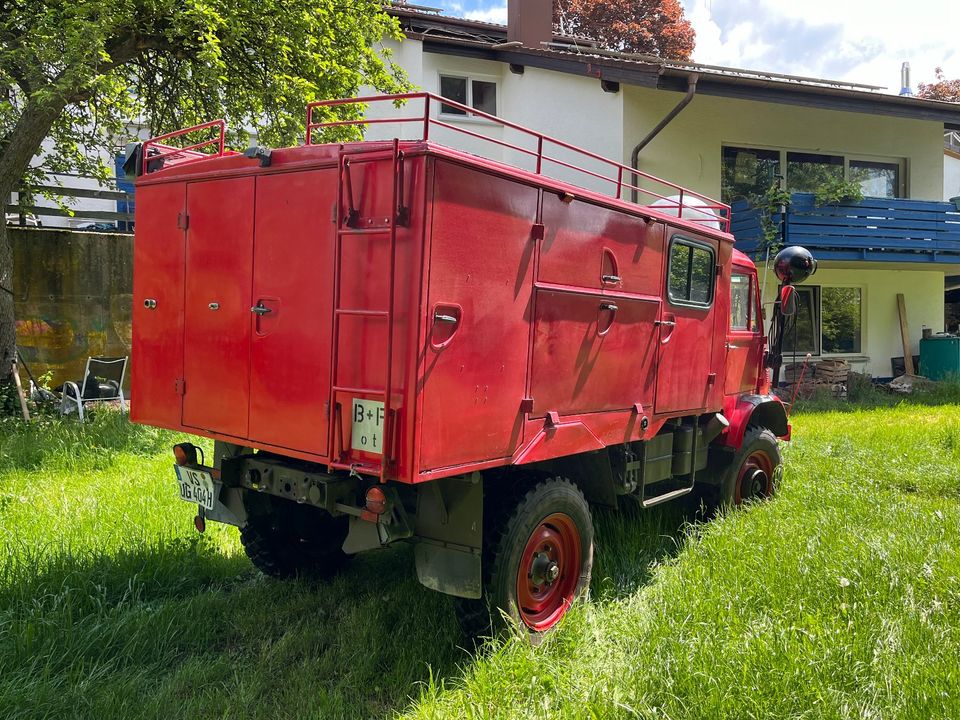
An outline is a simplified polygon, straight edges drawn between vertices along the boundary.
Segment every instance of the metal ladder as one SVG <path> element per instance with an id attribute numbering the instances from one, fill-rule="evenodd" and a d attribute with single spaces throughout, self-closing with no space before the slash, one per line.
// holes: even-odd
<path id="1" fill-rule="evenodd" d="M 397 139 L 393 139 L 391 156 L 392 174 L 392 192 L 391 211 L 387 224 L 371 227 L 358 227 L 359 211 L 354 205 L 350 166 L 352 154 L 341 151 L 339 159 L 338 193 L 336 217 L 337 225 L 334 266 L 334 306 L 332 342 L 331 393 L 330 404 L 333 414 L 329 427 L 330 468 L 354 472 L 364 471 L 368 474 L 377 474 L 381 482 L 385 482 L 395 459 L 393 455 L 395 441 L 396 411 L 392 406 L 395 284 L 396 266 L 397 226 L 407 222 L 407 211 L 402 202 L 404 158 Z M 343 243 L 359 235 L 381 235 L 390 241 L 390 253 L 387 309 L 351 308 L 341 306 L 342 260 Z M 386 376 L 382 387 L 365 388 L 342 385 L 339 380 L 340 319 L 345 316 L 383 318 L 386 325 Z M 342 409 L 336 397 L 341 393 L 382 398 L 384 404 L 382 457 L 380 465 L 344 461 L 344 457 L 351 449 L 344 446 Z M 365 161 L 376 161 L 383 156 L 379 153 L 366 152 L 362 154 Z"/>

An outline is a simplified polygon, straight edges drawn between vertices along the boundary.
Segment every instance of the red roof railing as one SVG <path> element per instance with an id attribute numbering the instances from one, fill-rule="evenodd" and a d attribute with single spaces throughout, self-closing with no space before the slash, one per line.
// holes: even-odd
<path id="1" fill-rule="evenodd" d="M 546 168 L 563 168 L 607 184 L 610 195 L 619 200 L 628 200 L 627 195 L 634 193 L 653 204 L 656 211 L 696 223 L 714 223 L 725 232 L 729 232 L 731 212 L 730 206 L 709 197 L 550 136 L 432 93 L 420 92 L 311 102 L 307 107 L 305 144 L 312 145 L 315 132 L 323 129 L 349 127 L 365 127 L 384 124 L 416 124 L 420 132 L 420 141 L 429 141 L 432 128 L 442 128 L 519 153 L 533 160 L 535 174 L 543 175 Z M 396 117 L 382 117 L 321 121 L 314 120 L 314 110 L 377 103 L 391 103 L 399 110 L 402 103 L 423 100 L 423 113 Z M 469 117 L 481 118 L 501 127 L 508 128 L 533 141 L 534 148 L 526 147 L 447 122 L 431 114 L 432 107 L 452 107 Z M 600 165 L 601 171 L 594 171 L 576 163 L 587 159 Z M 574 154 L 571 162 L 556 156 L 558 149 Z M 655 186 L 660 192 L 638 185 L 642 181 Z"/>
<path id="2" fill-rule="evenodd" d="M 145 172 L 152 172 L 151 168 L 158 169 L 165 166 L 179 165 L 234 153 L 225 149 L 226 122 L 221 119 L 174 131 L 145 141 L 142 147 L 142 154 Z M 166 144 L 169 140 L 206 130 L 213 131 L 210 138 L 183 147 L 177 147 Z M 214 152 L 200 150 L 216 146 Z"/>

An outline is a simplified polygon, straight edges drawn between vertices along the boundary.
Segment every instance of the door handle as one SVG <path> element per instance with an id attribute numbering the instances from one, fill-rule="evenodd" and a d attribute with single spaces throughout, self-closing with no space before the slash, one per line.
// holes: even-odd
<path id="1" fill-rule="evenodd" d="M 620 275 L 610 274 L 608 275 L 602 275 L 601 278 L 602 282 L 606 284 L 618 284 L 622 281 Z"/>
<path id="2" fill-rule="evenodd" d="M 269 313 L 273 312 L 272 309 L 263 305 L 262 301 L 255 306 L 251 308 L 251 312 L 261 317 Z"/>
<path id="3" fill-rule="evenodd" d="M 658 320 L 654 322 L 654 325 L 660 327 L 660 326 L 667 327 L 676 327 L 676 321 L 664 320 Z"/>
<path id="4" fill-rule="evenodd" d="M 434 316 L 435 322 L 440 322 L 454 324 L 458 323 L 458 318 L 453 315 L 444 314 L 436 312 Z"/>

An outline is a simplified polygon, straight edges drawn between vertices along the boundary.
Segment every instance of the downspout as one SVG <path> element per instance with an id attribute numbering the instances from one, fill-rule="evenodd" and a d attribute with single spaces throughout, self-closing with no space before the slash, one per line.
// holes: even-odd
<path id="1" fill-rule="evenodd" d="M 656 138 L 659 134 L 692 100 L 696 92 L 699 73 L 691 73 L 688 78 L 688 87 L 685 95 L 679 102 L 633 149 L 631 155 L 630 166 L 634 171 L 638 170 L 639 156 L 645 147 Z M 634 203 L 638 203 L 638 176 L 634 173 L 632 180 L 631 198 Z"/>

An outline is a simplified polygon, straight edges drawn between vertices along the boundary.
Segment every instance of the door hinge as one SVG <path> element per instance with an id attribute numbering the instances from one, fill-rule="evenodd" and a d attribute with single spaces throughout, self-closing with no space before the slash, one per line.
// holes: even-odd
<path id="1" fill-rule="evenodd" d="M 534 398 L 522 398 L 520 406 L 520 412 L 525 413 L 532 413 L 534 409 Z"/>
<path id="2" fill-rule="evenodd" d="M 177 224 L 177 228 L 183 230 L 187 230 L 189 226 L 189 214 L 185 212 L 178 213 Z"/>
<path id="3" fill-rule="evenodd" d="M 531 240 L 536 241 L 542 241 L 545 236 L 545 225 L 542 223 L 534 223 L 532 227 L 531 234 Z"/>
<path id="4" fill-rule="evenodd" d="M 185 378 L 177 378 L 175 381 L 175 391 L 177 395 L 181 396 L 185 395 Z"/>

